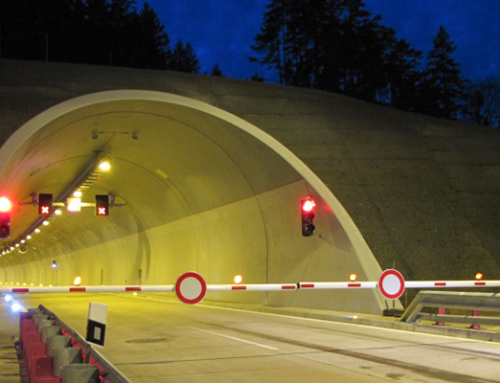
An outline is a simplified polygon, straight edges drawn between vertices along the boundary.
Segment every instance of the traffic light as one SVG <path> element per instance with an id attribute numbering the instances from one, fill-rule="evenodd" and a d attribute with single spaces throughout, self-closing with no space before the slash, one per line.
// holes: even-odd
<path id="1" fill-rule="evenodd" d="M 38 204 L 39 214 L 42 215 L 51 215 L 53 211 L 53 196 L 52 194 L 48 194 L 40 193 L 38 196 Z"/>
<path id="2" fill-rule="evenodd" d="M 315 227 L 313 223 L 313 220 L 315 216 L 314 212 L 316 204 L 312 198 L 307 198 L 302 200 L 301 201 L 301 206 L 302 228 L 302 235 L 307 237 L 312 235 L 314 231 Z"/>
<path id="3" fill-rule="evenodd" d="M 109 196 L 107 195 L 97 195 L 95 196 L 96 200 L 96 215 L 99 216 L 108 216 L 109 214 Z"/>
<path id="4" fill-rule="evenodd" d="M 6 197 L 0 197 L 0 239 L 6 239 L 10 237 L 10 215 L 12 208 L 12 202 Z"/>

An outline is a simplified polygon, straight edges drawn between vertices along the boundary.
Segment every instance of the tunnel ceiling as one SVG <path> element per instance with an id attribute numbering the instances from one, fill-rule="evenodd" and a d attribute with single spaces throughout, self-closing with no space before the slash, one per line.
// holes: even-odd
<path id="1" fill-rule="evenodd" d="M 5 191 L 22 204 L 17 207 L 12 218 L 11 239 L 2 241 L 4 245 L 23 236 L 39 217 L 37 207 L 29 204 L 33 194 L 52 193 L 57 200 L 98 156 L 111 160 L 112 170 L 98 174 L 99 178 L 85 191 L 81 202 L 94 202 L 94 195 L 113 193 L 119 206 L 111 208 L 109 217 L 97 217 L 93 208 L 85 208 L 79 213 L 64 212 L 60 217 L 52 216 L 47 227 L 41 226 L 40 234 L 33 234 L 29 245 L 37 250 L 29 252 L 26 257 L 48 256 L 56 244 L 73 250 L 96 243 L 150 228 L 253 196 L 296 181 L 301 178 L 295 170 L 271 149 L 247 133 L 216 117 L 188 107 L 163 102 L 128 99 L 91 104 L 69 110 L 52 119 L 48 118 L 45 123 L 20 145 L 3 168 L 1 175 Z M 1 261 L 13 255 L 8 253 Z"/>

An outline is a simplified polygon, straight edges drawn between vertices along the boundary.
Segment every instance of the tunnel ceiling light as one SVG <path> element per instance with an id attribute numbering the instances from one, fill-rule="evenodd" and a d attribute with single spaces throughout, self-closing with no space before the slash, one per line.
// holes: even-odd
<path id="1" fill-rule="evenodd" d="M 77 197 L 78 198 L 82 197 L 83 193 L 79 190 L 78 190 L 73 193 L 73 197 Z"/>
<path id="2" fill-rule="evenodd" d="M 62 210 L 60 209 L 56 209 L 55 212 L 56 215 L 61 215 L 62 214 Z"/>
<path id="3" fill-rule="evenodd" d="M 43 225 L 46 226 L 50 225 L 49 224 L 49 221 L 43 221 Z"/>
<path id="4" fill-rule="evenodd" d="M 98 168 L 99 170 L 104 171 L 109 171 L 111 169 L 111 165 L 109 161 L 110 160 L 103 160 L 99 163 Z"/>

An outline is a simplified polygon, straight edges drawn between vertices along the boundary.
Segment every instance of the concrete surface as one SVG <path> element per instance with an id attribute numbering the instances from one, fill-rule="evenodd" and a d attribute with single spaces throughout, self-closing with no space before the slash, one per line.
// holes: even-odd
<path id="1" fill-rule="evenodd" d="M 286 282 L 301 279 L 326 280 L 345 280 L 350 272 L 357 272 L 362 280 L 393 266 L 402 271 L 406 279 L 471 279 L 477 270 L 482 270 L 488 280 L 499 276 L 500 238 L 497 234 L 500 218 L 499 189 L 500 139 L 497 131 L 469 124 L 440 120 L 402 112 L 323 92 L 178 73 L 47 63 L 1 61 L 0 66 L 0 129 L 5 139 L 30 119 L 59 103 L 81 95 L 107 90 L 142 89 L 173 93 L 204 102 L 242 118 L 276 138 L 308 166 L 331 190 L 351 217 L 370 247 L 351 256 L 353 244 L 365 242 L 362 238 L 346 240 L 332 214 L 325 224 L 318 216 L 318 236 L 307 242 L 291 240 L 290 234 L 272 229 L 263 236 L 241 238 L 239 246 L 214 245 L 204 240 L 214 234 L 197 230 L 200 239 L 193 248 L 191 241 L 181 241 L 177 231 L 158 226 L 171 206 L 149 206 L 144 215 L 139 208 L 109 226 L 103 225 L 99 234 L 91 229 L 92 221 L 77 222 L 53 234 L 57 241 L 44 241 L 38 248 L 43 257 L 28 255 L 16 258 L 23 266 L 14 273 L 23 283 L 50 283 L 55 276 L 47 268 L 54 257 L 60 257 L 69 268 L 59 270 L 59 284 L 83 267 L 85 281 L 110 283 L 113 279 L 149 283 L 163 279 L 162 283 L 169 283 L 182 267 L 207 268 L 212 262 L 218 271 L 231 252 L 236 258 L 226 270 L 212 272 L 212 283 L 227 282 L 238 269 L 250 270 L 250 282 Z M 258 188 L 260 212 L 270 212 L 263 222 L 274 227 L 297 218 L 287 215 L 290 210 L 274 204 L 277 199 L 287 201 L 284 206 L 292 206 L 300 196 L 314 192 L 298 173 L 278 164 L 281 160 L 270 153 L 261 164 L 261 169 L 280 169 L 277 173 L 266 173 L 267 189 Z M 239 168 L 256 162 L 265 151 L 259 146 L 243 140 L 241 145 L 252 150 L 230 152 L 231 143 L 240 142 L 241 134 L 224 145 L 223 136 L 210 136 L 234 161 L 222 162 L 229 170 L 236 160 Z M 296 296 L 289 301 L 270 295 L 270 303 L 330 309 L 347 298 L 332 299 L 331 295 L 319 293 L 302 299 Z M 61 174 L 39 166 L 24 175 L 27 185 L 21 190 L 26 199 L 32 191 L 39 191 L 48 175 Z M 173 161 L 167 155 L 163 164 L 133 182 L 124 193 L 137 199 L 140 184 L 154 185 L 159 182 L 157 169 L 163 169 Z M 224 204 L 230 209 L 218 208 L 196 218 L 203 229 L 215 226 L 231 214 L 232 205 Z M 100 130 L 107 120 L 104 115 L 88 124 L 72 125 L 75 137 L 88 144 L 92 126 Z M 124 129 L 115 142 L 127 141 L 123 154 L 135 153 L 131 138 L 132 128 L 141 127 L 141 121 L 123 120 Z M 168 266 L 153 255 L 158 252 L 175 254 L 198 253 L 201 258 L 183 258 Z M 242 179 L 229 173 L 227 180 L 250 182 L 251 188 L 262 184 L 262 178 Z M 70 178 L 84 161 L 75 161 L 63 168 Z M 26 158 L 25 165 L 44 164 L 44 155 Z M 237 210 L 249 209 L 255 201 L 239 199 Z M 207 183 L 194 176 L 191 186 L 204 185 L 193 189 L 201 193 Z M 200 193 L 190 195 L 196 207 L 205 202 Z M 204 164 L 216 151 L 205 151 L 197 163 Z M 260 260 L 254 268 L 247 254 L 254 251 Z M 152 239 L 164 238 L 163 246 L 151 246 Z M 68 180 L 64 179 L 49 186 L 61 189 Z M 371 259 L 371 250 L 380 266 L 359 259 Z M 348 303 L 364 307 L 365 298 Z M 117 184 L 103 184 L 101 190 L 106 192 Z M 246 263 L 239 264 L 238 252 L 245 254 Z M 133 253 L 125 263 L 121 257 L 131 249 Z M 103 143 L 113 133 L 104 129 Z M 134 168 L 129 162 L 121 178 Z M 88 262 L 104 262 L 92 270 Z M 259 228 L 246 219 L 243 226 Z M 54 142 L 68 142 L 62 134 Z M 69 149 L 58 160 L 71 156 Z M 44 145 L 50 143 L 50 137 L 45 136 Z M 225 253 L 221 259 L 211 255 Z M 111 236 L 118 239 L 103 243 Z M 192 145 L 193 153 L 201 145 Z M 174 140 L 168 150 L 176 148 Z"/>
<path id="2" fill-rule="evenodd" d="M 84 294 L 67 296 L 45 295 L 25 295 L 20 298 L 29 308 L 41 304 L 57 314 L 80 333 L 85 333 L 86 319 L 89 301 L 108 304 L 108 323 L 105 347 L 100 351 L 134 383 L 151 382 L 348 382 L 382 382 L 393 381 L 416 382 L 476 382 L 491 383 L 500 381 L 500 343 L 489 342 L 408 331 L 392 328 L 396 319 L 363 314 L 349 323 L 336 322 L 348 319 L 349 314 L 305 309 L 276 308 L 274 313 L 310 315 L 310 318 L 298 318 L 203 305 L 187 306 L 164 294 L 140 294 L 134 297 L 130 294 Z M 319 315 L 328 316 L 335 321 L 312 320 Z M 365 326 L 360 323 L 373 324 L 378 326 Z M 265 312 L 273 309 L 264 307 Z"/>

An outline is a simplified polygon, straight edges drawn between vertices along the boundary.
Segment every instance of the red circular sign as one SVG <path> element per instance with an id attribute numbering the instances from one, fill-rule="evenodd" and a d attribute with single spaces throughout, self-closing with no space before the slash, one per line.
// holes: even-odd
<path id="1" fill-rule="evenodd" d="M 394 300 L 399 298 L 403 294 L 405 287 L 405 282 L 403 276 L 399 271 L 392 269 L 388 269 L 383 272 L 379 278 L 378 287 L 380 292 L 385 298 Z"/>
<path id="2" fill-rule="evenodd" d="M 206 282 L 199 273 L 193 272 L 188 272 L 181 275 L 177 280 L 175 284 L 175 292 L 177 296 L 180 301 L 186 304 L 196 304 L 202 301 L 205 296 L 207 289 Z"/>

